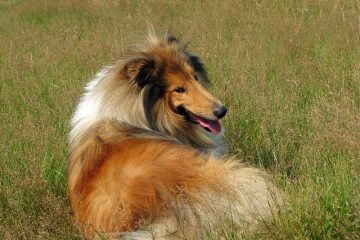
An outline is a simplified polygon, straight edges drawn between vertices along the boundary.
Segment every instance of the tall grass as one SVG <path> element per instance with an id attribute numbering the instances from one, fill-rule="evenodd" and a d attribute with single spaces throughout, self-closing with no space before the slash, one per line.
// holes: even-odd
<path id="1" fill-rule="evenodd" d="M 67 136 L 70 116 L 86 82 L 101 66 L 112 61 L 128 47 L 144 38 L 147 22 L 153 23 L 160 33 L 169 27 L 184 40 L 191 42 L 190 49 L 202 57 L 208 68 L 213 93 L 226 103 L 230 110 L 225 120 L 226 134 L 229 151 L 248 164 L 266 169 L 289 199 L 287 209 L 273 222 L 264 223 L 256 232 L 237 234 L 230 224 L 207 233 L 207 238 L 243 239 L 360 239 L 360 233 L 360 54 L 360 4 L 359 0 L 335 1 L 249 1 L 69 1 L 36 1 L 6 0 L 0 2 L 0 167 L 0 239 L 76 239 L 81 238 L 73 224 L 66 193 Z"/>

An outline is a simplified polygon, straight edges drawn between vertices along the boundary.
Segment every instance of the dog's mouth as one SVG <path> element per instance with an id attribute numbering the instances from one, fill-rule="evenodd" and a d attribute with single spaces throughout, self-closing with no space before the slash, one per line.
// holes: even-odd
<path id="1" fill-rule="evenodd" d="M 212 133 L 215 134 L 219 134 L 221 131 L 221 125 L 219 121 L 220 120 L 212 120 L 201 117 L 189 111 L 182 106 L 180 106 L 176 109 L 178 109 L 178 113 L 183 116 L 186 120 L 195 124 L 196 124 L 207 131 Z"/>

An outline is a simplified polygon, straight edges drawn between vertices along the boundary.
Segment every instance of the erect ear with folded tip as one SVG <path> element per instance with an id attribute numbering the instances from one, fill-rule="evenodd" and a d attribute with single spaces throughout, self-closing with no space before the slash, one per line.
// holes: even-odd
<path id="1" fill-rule="evenodd" d="M 149 59 L 140 59 L 142 60 L 137 60 L 130 63 L 125 68 L 129 79 L 130 81 L 134 81 L 140 86 L 138 87 L 143 87 L 147 84 L 151 82 L 154 76 L 155 72 L 155 63 L 153 60 Z"/>
<path id="2" fill-rule="evenodd" d="M 202 83 L 206 86 L 207 85 L 210 83 L 208 78 L 204 64 L 201 62 L 200 58 L 196 56 L 191 54 L 191 55 L 187 56 L 189 57 L 189 61 L 193 67 L 194 70 L 196 74 L 197 74 L 200 81 Z"/>
<path id="3" fill-rule="evenodd" d="M 179 43 L 179 41 L 175 36 L 171 35 L 167 36 L 167 42 L 170 43 Z"/>

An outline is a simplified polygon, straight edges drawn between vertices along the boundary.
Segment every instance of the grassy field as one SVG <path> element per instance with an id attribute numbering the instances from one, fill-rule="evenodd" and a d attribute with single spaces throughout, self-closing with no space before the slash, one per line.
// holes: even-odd
<path id="1" fill-rule="evenodd" d="M 263 224 L 256 232 L 236 235 L 231 227 L 211 231 L 207 238 L 218 239 L 222 235 L 229 239 L 360 239 L 360 6 L 360 0 L 336 1 L 265 0 L 221 1 L 66 1 L 44 0 L 40 1 L 0 0 L 0 234 L 0 239 L 82 239 L 73 224 L 66 191 L 67 136 L 69 129 L 69 120 L 86 81 L 103 65 L 113 60 L 131 45 L 144 39 L 148 21 L 161 33 L 168 27 L 184 40 L 190 42 L 189 48 L 204 60 L 213 83 L 211 91 L 229 106 L 229 113 L 225 119 L 226 137 L 230 152 L 248 164 L 266 169 L 288 197 L 288 209 L 272 223 Z"/>

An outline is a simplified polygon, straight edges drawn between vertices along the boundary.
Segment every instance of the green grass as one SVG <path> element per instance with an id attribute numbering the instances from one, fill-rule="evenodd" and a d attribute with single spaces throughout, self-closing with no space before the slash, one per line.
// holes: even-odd
<path id="1" fill-rule="evenodd" d="M 205 231 L 208 239 L 217 239 L 223 236 L 228 239 L 360 239 L 360 24 L 359 20 L 360 4 L 359 0 L 335 1 L 249 1 L 50 1 L 13 1 L 0 1 L 0 215 L 0 239 L 77 239 L 82 238 L 74 226 L 66 194 L 67 134 L 69 130 L 69 120 L 86 81 L 103 65 L 112 61 L 129 46 L 143 40 L 147 21 L 153 24 L 160 33 L 169 27 L 184 40 L 192 42 L 189 47 L 205 61 L 213 83 L 212 92 L 226 103 L 230 110 L 225 120 L 226 136 L 230 152 L 249 164 L 266 169 L 288 198 L 288 209 L 272 223 L 265 223 L 255 232 L 237 234 L 230 224 L 218 230 Z"/>

